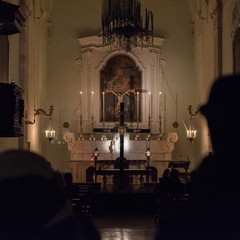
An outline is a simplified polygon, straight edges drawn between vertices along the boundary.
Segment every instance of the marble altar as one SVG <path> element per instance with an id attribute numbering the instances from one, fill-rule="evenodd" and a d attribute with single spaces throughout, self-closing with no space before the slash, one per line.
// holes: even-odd
<path id="1" fill-rule="evenodd" d="M 95 148 L 98 148 L 99 153 L 98 160 L 115 160 L 120 155 L 119 137 L 118 133 L 114 134 L 112 140 L 80 140 L 74 136 L 74 132 L 66 132 L 64 135 L 64 139 L 67 143 L 68 149 L 70 153 L 70 159 L 69 159 L 71 171 L 73 175 L 74 182 L 86 182 L 86 170 L 89 166 L 94 165 L 94 161 L 93 152 Z M 168 167 L 169 161 L 172 160 L 172 153 L 174 149 L 174 144 L 178 141 L 178 136 L 176 132 L 171 132 L 167 134 L 166 139 L 146 140 L 130 140 L 130 133 L 125 133 L 124 138 L 124 157 L 128 160 L 146 160 L 146 156 L 145 153 L 148 146 L 152 154 L 150 160 L 150 166 L 154 166 L 158 171 L 158 177 L 160 177 L 165 168 Z M 139 164 L 134 164 L 133 161 L 129 165 L 129 169 L 146 169 L 146 161 L 139 161 Z M 102 164 L 101 168 L 104 169 L 113 168 L 110 164 Z M 97 182 L 101 181 L 100 177 Z"/>

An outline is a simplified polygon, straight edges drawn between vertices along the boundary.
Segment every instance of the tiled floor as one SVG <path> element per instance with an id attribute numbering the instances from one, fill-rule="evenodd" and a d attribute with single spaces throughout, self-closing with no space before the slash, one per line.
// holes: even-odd
<path id="1" fill-rule="evenodd" d="M 155 229 L 154 216 L 152 215 L 108 215 L 102 216 L 101 214 L 97 216 L 91 216 L 94 223 L 99 230 L 102 238 L 102 240 L 153 240 L 155 236 Z"/>

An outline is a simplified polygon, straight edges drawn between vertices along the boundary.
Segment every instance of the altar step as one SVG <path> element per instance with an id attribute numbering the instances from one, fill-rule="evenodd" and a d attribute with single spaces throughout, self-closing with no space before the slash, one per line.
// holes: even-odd
<path id="1" fill-rule="evenodd" d="M 72 202 L 74 209 L 82 214 L 88 215 L 109 214 L 148 214 L 154 213 L 155 207 L 155 196 L 153 193 L 153 189 L 156 183 L 145 184 L 140 188 L 139 184 L 133 185 L 134 191 L 130 192 L 116 193 L 112 192 L 112 184 L 107 185 L 107 191 L 103 192 L 101 188 L 102 187 L 101 183 L 75 183 L 78 187 L 79 191 L 77 196 L 72 199 Z"/>
<path id="2" fill-rule="evenodd" d="M 93 193 L 112 193 L 114 188 L 113 189 L 113 184 L 105 184 L 105 188 L 103 190 L 103 185 L 100 183 L 89 183 L 85 182 L 87 183 L 75 183 L 75 185 L 77 185 L 79 190 L 79 194 L 80 196 L 84 196 Z M 154 192 L 154 188 L 157 184 L 157 182 L 151 182 L 149 183 L 144 183 L 141 185 L 137 183 L 132 184 L 131 193 L 152 193 Z"/>
<path id="3" fill-rule="evenodd" d="M 81 183 L 73 183 L 78 186 L 78 190 L 79 190 L 78 194 L 79 196 L 83 196 L 93 193 L 100 193 L 101 191 L 101 183 L 92 183 L 85 182 Z"/>

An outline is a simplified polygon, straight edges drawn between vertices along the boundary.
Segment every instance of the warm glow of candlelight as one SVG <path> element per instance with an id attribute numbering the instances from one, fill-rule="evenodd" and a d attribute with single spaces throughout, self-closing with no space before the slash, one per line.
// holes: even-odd
<path id="1" fill-rule="evenodd" d="M 161 117 L 162 105 L 162 93 L 160 90 L 159 95 L 159 117 Z"/>
<path id="2" fill-rule="evenodd" d="M 103 121 L 104 123 L 105 115 L 105 92 L 102 92 L 102 99 L 103 97 L 102 101 L 103 99 L 102 108 Z"/>
<path id="3" fill-rule="evenodd" d="M 55 138 L 55 131 L 53 130 L 45 130 L 45 137 L 49 139 Z"/>
<path id="4" fill-rule="evenodd" d="M 92 90 L 91 95 L 91 111 L 92 111 L 91 115 L 93 118 L 93 98 L 94 92 Z"/>
<path id="5" fill-rule="evenodd" d="M 139 120 L 139 104 L 140 106 L 139 97 L 139 92 L 137 92 L 137 104 L 136 102 L 137 106 L 137 123 Z"/>
<path id="6" fill-rule="evenodd" d="M 79 101 L 79 106 L 81 106 L 82 102 L 82 96 L 83 92 L 81 91 L 80 90 Z"/>
<path id="7" fill-rule="evenodd" d="M 192 139 L 196 138 L 197 131 L 195 130 L 187 130 L 187 138 Z"/>
<path id="8" fill-rule="evenodd" d="M 149 94 L 149 119 L 151 116 L 151 106 L 152 104 L 151 99 L 152 95 L 150 91 L 148 94 Z"/>

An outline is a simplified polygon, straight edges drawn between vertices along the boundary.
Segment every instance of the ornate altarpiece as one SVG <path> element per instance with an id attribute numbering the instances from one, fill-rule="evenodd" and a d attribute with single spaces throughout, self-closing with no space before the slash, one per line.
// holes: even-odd
<path id="1" fill-rule="evenodd" d="M 174 149 L 174 144 L 178 138 L 176 133 L 164 133 L 165 125 L 163 114 L 163 102 L 160 102 L 159 94 L 162 90 L 161 61 L 161 46 L 164 39 L 154 37 L 154 47 L 142 48 L 135 48 L 129 53 L 120 50 L 102 46 L 102 38 L 97 36 L 92 36 L 79 39 L 81 56 L 76 60 L 80 73 L 80 85 L 81 97 L 79 105 L 76 112 L 77 121 L 79 125 L 77 134 L 68 132 L 64 135 L 64 139 L 68 144 L 68 148 L 71 154 L 70 164 L 75 182 L 84 182 L 85 178 L 86 168 L 93 164 L 91 158 L 94 150 L 97 146 L 100 154 L 98 160 L 115 160 L 119 155 L 119 136 L 118 132 L 110 131 L 118 124 L 119 118 L 118 113 L 118 105 L 120 101 L 124 101 L 125 105 L 125 124 L 127 128 L 132 129 L 131 133 L 126 133 L 124 137 L 125 141 L 124 152 L 124 156 L 129 160 L 146 160 L 145 152 L 147 147 L 150 147 L 152 153 L 150 165 L 157 168 L 159 177 L 171 159 L 171 154 Z M 142 135 L 141 139 L 135 140 L 134 135 L 141 133 L 141 129 L 145 129 L 148 134 L 159 134 L 160 128 L 161 125 L 161 138 L 150 138 L 146 140 L 146 133 Z M 108 140 L 101 140 L 93 130 L 97 128 L 108 134 Z M 129 166 L 135 168 L 145 168 L 146 166 L 140 164 L 135 166 Z M 95 137 L 89 140 L 87 133 L 92 133 Z M 109 164 L 105 164 L 105 168 L 111 168 Z M 85 134 L 85 138 L 81 137 Z"/>

